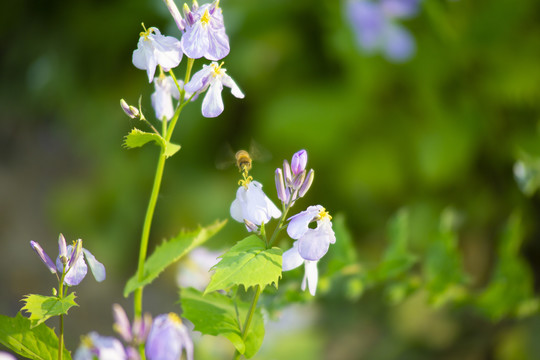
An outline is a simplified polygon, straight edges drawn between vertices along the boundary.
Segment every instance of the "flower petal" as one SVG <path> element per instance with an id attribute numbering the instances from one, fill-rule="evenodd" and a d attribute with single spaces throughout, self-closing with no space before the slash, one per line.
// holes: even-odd
<path id="1" fill-rule="evenodd" d="M 296 268 L 300 266 L 304 261 L 304 260 L 300 255 L 298 251 L 297 244 L 297 242 L 295 242 L 292 248 L 284 252 L 282 256 L 282 271 L 288 271 Z"/>
<path id="2" fill-rule="evenodd" d="M 204 98 L 202 105 L 202 113 L 204 117 L 211 118 L 219 116 L 223 112 L 224 108 L 222 99 L 221 94 L 223 87 L 222 83 L 219 81 L 213 81 L 210 86 Z"/>
<path id="3" fill-rule="evenodd" d="M 287 232 L 292 239 L 298 239 L 303 236 L 308 229 L 309 223 L 312 222 L 317 215 L 323 208 L 319 205 L 315 206 L 309 206 L 306 210 L 295 215 L 288 220 L 290 220 L 289 224 L 287 228 Z"/>
<path id="4" fill-rule="evenodd" d="M 240 89 L 231 77 L 226 74 L 225 73 L 222 77 L 222 84 L 230 88 L 231 88 L 231 92 L 235 97 L 240 98 L 244 98 L 244 95 Z"/>
<path id="5" fill-rule="evenodd" d="M 384 35 L 384 51 L 387 58 L 392 61 L 397 62 L 402 62 L 407 60 L 412 57 L 416 49 L 415 43 L 414 39 L 408 30 L 401 26 L 396 24 L 389 24 L 385 30 Z"/>
<path id="6" fill-rule="evenodd" d="M 84 260 L 84 256 L 79 256 L 75 262 L 67 272 L 64 279 L 64 283 L 70 286 L 75 286 L 79 284 L 87 274 L 87 266 Z M 56 261 L 57 268 L 60 272 L 63 266 L 59 256 Z M 72 245 L 68 245 L 67 248 L 67 253 L 70 257 L 73 253 L 74 249 Z"/>
<path id="7" fill-rule="evenodd" d="M 93 254 L 89 251 L 83 248 L 83 252 L 85 256 L 92 273 L 97 282 L 100 282 L 106 279 L 106 273 L 104 265 L 98 261 L 96 259 Z"/>
<path id="8" fill-rule="evenodd" d="M 212 66 L 204 65 L 201 70 L 194 74 L 190 81 L 184 86 L 184 90 L 191 93 L 199 92 L 204 91 L 207 86 L 209 85 L 209 81 L 211 74 L 213 70 Z M 212 64 L 217 64 L 216 62 Z"/>
<path id="9" fill-rule="evenodd" d="M 316 261 L 305 261 L 305 272 L 302 284 L 302 290 L 305 290 L 306 281 L 307 279 L 307 283 L 309 291 L 312 296 L 315 296 L 318 280 L 318 270 Z"/>
<path id="10" fill-rule="evenodd" d="M 303 259 L 311 261 L 316 261 L 323 257 L 328 251 L 330 242 L 327 233 L 318 229 L 309 229 L 298 241 L 298 250 Z"/>
<path id="11" fill-rule="evenodd" d="M 182 41 L 181 42 L 183 51 L 189 58 L 196 59 L 200 58 L 204 56 L 208 50 L 209 46 L 209 42 L 208 27 L 202 25 L 200 21 L 198 21 L 192 26 L 188 26 L 185 32 L 182 37 Z"/>

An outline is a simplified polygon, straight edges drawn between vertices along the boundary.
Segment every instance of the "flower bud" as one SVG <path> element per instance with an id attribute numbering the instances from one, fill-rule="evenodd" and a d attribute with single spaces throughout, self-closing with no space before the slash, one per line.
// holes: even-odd
<path id="1" fill-rule="evenodd" d="M 34 241 L 30 241 L 30 244 L 33 249 L 38 255 L 41 259 L 42 261 L 47 267 L 51 273 L 56 273 L 56 269 L 55 265 L 48 255 L 46 254 L 42 248 L 38 243 Z"/>
<path id="2" fill-rule="evenodd" d="M 291 186 L 292 184 L 292 180 L 291 169 L 287 160 L 284 160 L 283 167 L 284 176 L 287 186 Z"/>
<path id="3" fill-rule="evenodd" d="M 118 304 L 113 304 L 113 316 L 115 321 L 113 325 L 113 330 L 118 333 L 123 340 L 128 343 L 132 341 L 132 334 L 129 320 L 123 308 Z"/>
<path id="4" fill-rule="evenodd" d="M 303 197 L 306 194 L 310 187 L 313 181 L 314 177 L 314 172 L 311 168 L 300 188 L 298 193 L 299 197 Z"/>
<path id="5" fill-rule="evenodd" d="M 133 106 L 127 104 L 127 103 L 124 99 L 120 99 L 120 104 L 123 110 L 129 117 L 134 119 L 135 118 L 139 116 L 139 112 L 138 109 Z"/>
<path id="6" fill-rule="evenodd" d="M 304 171 L 307 163 L 307 154 L 306 150 L 300 150 L 293 155 L 291 163 L 291 168 L 292 172 L 295 176 L 299 174 L 300 172 Z"/>
<path id="7" fill-rule="evenodd" d="M 282 170 L 279 167 L 275 172 L 275 180 L 277 192 L 277 195 L 280 200 L 285 203 L 287 199 L 285 188 L 285 184 L 284 183 Z"/>
<path id="8" fill-rule="evenodd" d="M 303 171 L 297 175 L 295 177 L 293 181 L 293 186 L 291 186 L 295 189 L 299 189 L 300 187 L 303 183 L 305 179 L 306 175 L 306 171 L 305 170 Z"/>
<path id="9" fill-rule="evenodd" d="M 181 16 L 179 11 L 176 5 L 173 0 L 164 0 L 165 3 L 168 9 L 176 23 L 180 31 L 184 31 L 185 27 L 185 23 Z"/>
<path id="10" fill-rule="evenodd" d="M 190 26 L 194 24 L 195 23 L 195 19 L 189 7 L 186 3 L 184 3 L 183 10 L 185 20 Z M 195 4 L 192 6 L 195 7 Z M 195 8 L 194 11 L 196 11 Z"/>

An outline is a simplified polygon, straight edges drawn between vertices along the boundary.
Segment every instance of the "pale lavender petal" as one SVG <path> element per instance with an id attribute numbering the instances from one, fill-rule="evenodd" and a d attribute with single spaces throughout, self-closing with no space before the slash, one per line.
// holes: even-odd
<path id="1" fill-rule="evenodd" d="M 208 46 L 207 50 L 204 55 L 207 59 L 216 61 L 222 59 L 228 55 L 230 51 L 229 42 L 228 36 L 226 34 L 224 28 L 220 31 L 208 31 L 207 35 L 208 37 Z"/>
<path id="2" fill-rule="evenodd" d="M 407 29 L 397 24 L 389 24 L 385 31 L 385 38 L 384 51 L 388 59 L 397 62 L 407 61 L 415 52 L 415 43 L 414 39 Z"/>
<path id="3" fill-rule="evenodd" d="M 185 27 L 185 23 L 181 16 L 179 11 L 174 1 L 175 0 L 164 0 L 168 9 L 176 23 L 179 30 L 183 31 Z"/>
<path id="4" fill-rule="evenodd" d="M 187 28 L 186 31 L 182 37 L 182 48 L 185 54 L 190 58 L 197 59 L 203 57 L 208 50 L 209 44 L 208 27 L 203 25 L 198 21 L 194 25 Z"/>
<path id="5" fill-rule="evenodd" d="M 67 260 L 67 248 L 66 241 L 63 235 L 61 233 L 59 236 L 58 246 L 59 244 L 59 257 L 60 257 L 64 256 Z"/>
<path id="6" fill-rule="evenodd" d="M 87 266 L 84 260 L 84 256 L 79 256 L 77 260 L 71 267 L 68 271 L 64 279 L 64 283 L 70 286 L 74 286 L 79 284 L 86 275 L 87 273 Z M 72 245 L 68 245 L 67 250 L 68 256 L 72 256 L 74 249 Z M 62 264 L 59 257 L 57 258 L 56 263 L 58 270 L 62 269 Z"/>
<path id="7" fill-rule="evenodd" d="M 305 290 L 306 280 L 307 280 L 308 289 L 312 296 L 315 296 L 318 280 L 318 270 L 316 261 L 305 261 L 305 272 L 304 277 L 302 283 L 302 290 Z"/>
<path id="8" fill-rule="evenodd" d="M 186 353 L 187 360 L 193 360 L 193 352 L 194 348 L 193 343 L 189 335 L 188 331 L 186 327 L 182 325 L 182 326 L 179 327 L 179 337 L 184 346 Z"/>
<path id="9" fill-rule="evenodd" d="M 310 206 L 306 210 L 295 215 L 288 220 L 290 220 L 289 224 L 287 228 L 287 232 L 292 239 L 298 239 L 303 236 L 308 229 L 309 223 L 313 221 L 318 214 L 323 208 L 319 205 L 315 206 Z"/>
<path id="10" fill-rule="evenodd" d="M 316 261 L 323 257 L 328 251 L 330 242 L 328 237 L 328 233 L 317 228 L 318 229 L 308 229 L 304 235 L 298 240 L 298 250 L 302 258 L 306 260 L 312 261 Z"/>
<path id="11" fill-rule="evenodd" d="M 52 260 L 46 253 L 38 243 L 34 241 L 30 241 L 30 244 L 32 248 L 38 255 L 42 261 L 47 267 L 51 273 L 56 273 L 56 268 L 54 263 Z"/>
<path id="12" fill-rule="evenodd" d="M 379 5 L 370 1 L 362 1 L 349 1 L 347 8 L 347 14 L 354 29 L 360 47 L 367 52 L 372 52 L 380 47 L 381 40 L 381 36 L 387 22 Z"/>
<path id="13" fill-rule="evenodd" d="M 181 61 L 183 53 L 182 52 L 182 47 L 180 41 L 175 38 L 171 36 L 155 35 L 150 35 L 153 36 L 155 50 L 154 53 L 155 58 L 158 64 L 167 69 L 169 69 L 177 67 Z"/>
<path id="14" fill-rule="evenodd" d="M 300 150 L 293 155 L 291 162 L 291 168 L 292 172 L 294 175 L 298 175 L 300 173 L 305 170 L 307 163 L 307 154 L 306 150 Z"/>
<path id="15" fill-rule="evenodd" d="M 124 341 L 130 343 L 133 337 L 131 330 L 131 326 L 127 315 L 122 307 L 118 304 L 113 304 L 113 313 L 114 321 L 113 328 L 121 337 Z"/>
<path id="16" fill-rule="evenodd" d="M 415 16 L 419 10 L 419 6 L 420 0 L 381 0 L 381 7 L 386 16 L 394 18 L 409 18 Z"/>
<path id="17" fill-rule="evenodd" d="M 235 220 L 239 222 L 243 222 L 244 220 L 242 209 L 242 206 L 240 202 L 237 197 L 237 199 L 235 199 L 231 205 L 230 210 L 231 217 Z M 244 188 L 240 187 L 239 191 Z"/>
<path id="18" fill-rule="evenodd" d="M 85 256 L 92 273 L 97 282 L 102 282 L 106 277 L 106 272 L 105 268 L 103 264 L 96 260 L 95 256 L 89 251 L 83 248 L 83 252 Z"/>
<path id="19" fill-rule="evenodd" d="M 231 77 L 226 74 L 223 74 L 221 82 L 222 80 L 223 85 L 227 86 L 227 87 L 231 88 L 231 92 L 235 97 L 240 98 L 244 98 L 244 95 L 240 89 Z"/>
<path id="20" fill-rule="evenodd" d="M 210 86 L 203 100 L 202 107 L 202 113 L 204 117 L 211 118 L 219 116 L 223 112 L 224 108 L 221 93 L 223 89 L 223 84 L 219 81 L 213 81 Z"/>
<path id="21" fill-rule="evenodd" d="M 193 346 L 185 328 L 178 317 L 174 314 L 162 314 L 155 318 L 146 343 L 146 355 L 149 360 L 177 360 L 181 358 L 182 352 L 184 347 L 186 348 L 188 359 L 192 360 L 192 353 L 188 352 L 188 348 L 192 351 Z"/>
<path id="22" fill-rule="evenodd" d="M 204 65 L 202 69 L 193 75 L 190 81 L 184 86 L 184 90 L 188 92 L 193 93 L 204 91 L 207 86 L 209 86 L 209 81 L 212 74 L 213 70 L 212 66 Z M 216 65 L 218 63 L 211 63 Z"/>
<path id="23" fill-rule="evenodd" d="M 6 352 L 0 351 L 0 360 L 18 360 L 11 354 Z"/>
<path id="24" fill-rule="evenodd" d="M 282 270 L 284 271 L 288 271 L 296 268 L 300 266 L 304 261 L 304 260 L 300 255 L 298 251 L 297 244 L 295 241 L 292 248 L 284 252 L 282 256 Z"/>

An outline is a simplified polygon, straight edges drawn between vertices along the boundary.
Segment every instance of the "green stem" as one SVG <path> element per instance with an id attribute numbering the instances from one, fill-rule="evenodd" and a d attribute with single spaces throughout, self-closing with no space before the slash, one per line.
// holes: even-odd
<path id="1" fill-rule="evenodd" d="M 146 258 L 150 229 L 156 204 L 162 179 L 166 157 L 162 148 L 159 158 L 157 166 L 152 190 L 143 226 L 141 238 L 139 256 L 137 274 L 137 278 L 138 282 L 142 282 L 144 278 L 144 265 Z M 143 288 L 141 287 L 135 290 L 134 299 L 134 309 L 135 317 L 138 318 L 142 316 L 142 296 Z"/>
<path id="2" fill-rule="evenodd" d="M 246 339 L 248 334 L 249 330 L 253 317 L 259 297 L 262 291 L 260 285 L 257 285 L 255 294 L 248 313 L 243 327 L 242 336 L 242 340 L 245 342 Z M 233 355 L 233 359 L 237 359 L 241 356 L 237 349 Z"/>
<path id="3" fill-rule="evenodd" d="M 63 314 L 62 314 L 58 317 L 60 317 L 59 332 L 60 332 L 59 337 L 58 358 L 58 360 L 62 360 L 63 356 L 63 350 L 64 344 L 63 346 L 64 338 L 64 323 Z M 65 268 L 65 263 L 63 266 L 63 271 L 59 281 L 59 286 L 58 297 L 59 299 L 63 299 L 64 295 L 64 281 L 66 273 Z"/>
<path id="4" fill-rule="evenodd" d="M 180 113 L 182 109 L 186 102 L 184 102 L 184 96 L 185 92 L 178 86 L 178 83 L 174 74 L 171 69 L 169 72 L 175 83 L 179 89 L 181 95 L 179 105 L 177 109 L 175 114 L 171 120 L 169 127 L 169 132 L 165 135 L 164 133 L 163 135 L 167 141 L 170 141 L 172 134 L 177 122 Z M 194 61 L 192 58 L 188 58 L 185 80 L 184 78 L 184 86 L 188 83 L 191 75 L 191 71 Z"/>

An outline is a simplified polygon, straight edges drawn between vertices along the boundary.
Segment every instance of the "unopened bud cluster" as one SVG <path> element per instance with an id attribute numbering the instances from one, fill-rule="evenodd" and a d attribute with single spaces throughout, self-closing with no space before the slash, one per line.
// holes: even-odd
<path id="1" fill-rule="evenodd" d="M 300 150 L 292 156 L 291 164 L 286 160 L 284 160 L 283 169 L 279 168 L 275 170 L 275 179 L 278 198 L 285 204 L 293 203 L 297 199 L 304 196 L 309 189 L 313 181 L 314 175 L 314 169 L 306 170 L 307 160 L 307 154 L 306 150 Z"/>

